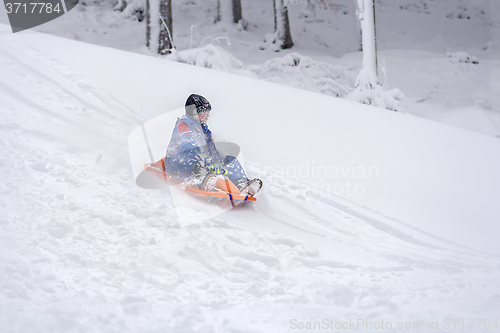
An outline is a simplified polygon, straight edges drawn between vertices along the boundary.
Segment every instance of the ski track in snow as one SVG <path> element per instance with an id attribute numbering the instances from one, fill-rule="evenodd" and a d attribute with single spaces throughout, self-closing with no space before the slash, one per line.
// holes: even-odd
<path id="1" fill-rule="evenodd" d="M 129 132 L 144 120 L 108 95 L 83 79 L 69 67 L 33 49 L 14 46 L 15 52 L 0 45 L 0 105 L 2 110 L 0 124 L 1 173 L 0 218 L 0 320 L 3 332 L 168 332 L 290 332 L 290 320 L 311 321 L 365 318 L 390 321 L 422 321 L 451 318 L 493 318 L 500 304 L 498 277 L 500 269 L 498 258 L 446 244 L 439 246 L 417 240 L 416 234 L 385 229 L 382 221 L 362 217 L 361 211 L 343 209 L 337 197 L 309 193 L 298 183 L 258 165 L 248 163 L 249 173 L 265 180 L 265 189 L 256 204 L 245 204 L 205 222 L 181 228 L 176 220 L 175 209 L 167 191 L 144 190 L 134 185 L 128 159 L 127 140 Z"/>

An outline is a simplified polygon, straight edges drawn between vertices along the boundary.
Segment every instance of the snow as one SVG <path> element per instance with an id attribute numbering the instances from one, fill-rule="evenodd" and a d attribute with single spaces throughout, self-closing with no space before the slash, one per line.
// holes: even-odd
<path id="1" fill-rule="evenodd" d="M 28 31 L 12 35 L 8 26 L 0 24 L 0 150 L 2 154 L 0 193 L 0 324 L 4 332 L 155 332 L 294 332 L 293 323 L 331 322 L 341 324 L 359 320 L 377 323 L 422 323 L 424 329 L 438 320 L 439 331 L 446 332 L 446 319 L 475 320 L 498 321 L 500 250 L 498 244 L 500 208 L 498 118 L 498 53 L 482 37 L 457 39 L 452 35 L 447 46 L 422 38 L 412 46 L 403 38 L 379 53 L 387 66 L 387 88 L 398 87 L 405 92 L 406 113 L 398 113 L 259 79 L 256 68 L 278 56 L 286 63 L 298 58 L 315 66 L 322 63 L 344 68 L 346 87 L 360 70 L 361 53 L 350 53 L 332 62 L 312 51 L 308 59 L 300 49 L 301 37 L 294 38 L 297 48 L 277 55 L 268 51 L 255 56 L 254 63 L 242 56 L 245 47 L 235 41 L 234 59 L 243 59 L 237 73 L 208 69 L 140 54 L 113 49 Z M 237 143 L 243 152 L 248 173 L 266 182 L 256 204 L 238 207 L 201 222 L 181 227 L 177 204 L 167 190 L 144 190 L 135 185 L 128 138 L 140 125 L 162 115 L 174 115 L 192 91 L 208 97 L 214 108 L 209 124 L 216 140 Z M 477 28 L 484 18 L 480 8 L 495 7 L 495 2 L 474 2 L 471 19 L 457 19 L 463 11 L 443 8 L 438 1 L 414 2 L 407 9 L 379 6 L 385 13 L 403 12 L 411 26 L 413 15 L 425 21 L 445 12 L 454 14 L 442 28 L 449 33 L 461 23 Z M 446 52 L 477 56 L 478 64 L 451 61 Z M 292 71 L 275 75 L 283 82 L 314 82 L 294 75 Z M 71 28 L 64 34 L 79 34 L 83 39 L 99 34 Z M 152 145 L 168 138 L 172 129 L 165 129 L 165 135 L 152 139 Z M 467 126 L 486 135 L 456 127 Z M 359 330 L 379 331 L 364 325 Z M 422 114 L 438 122 L 411 115 Z M 394 37 L 406 27 L 393 30 Z M 130 38 L 123 45 L 134 47 Z M 487 331 L 483 322 L 477 331 Z M 206 63 L 217 64 L 217 57 Z M 154 149 L 161 155 L 161 144 Z"/>
<path id="2" fill-rule="evenodd" d="M 454 53 L 450 52 L 447 52 L 446 56 L 450 61 L 451 62 L 455 64 L 460 63 L 467 63 L 478 64 L 478 62 L 477 58 L 468 54 L 464 52 L 458 52 Z"/>
<path id="3" fill-rule="evenodd" d="M 225 50 L 212 44 L 203 47 L 195 48 L 179 52 L 167 57 L 167 59 L 197 66 L 219 70 L 261 79 L 272 82 L 279 83 L 298 88 L 338 97 L 347 97 L 352 91 L 353 84 L 345 68 L 318 61 L 315 61 L 311 58 L 295 53 L 288 54 L 280 58 L 275 58 L 258 65 L 249 65 L 244 63 Z"/>

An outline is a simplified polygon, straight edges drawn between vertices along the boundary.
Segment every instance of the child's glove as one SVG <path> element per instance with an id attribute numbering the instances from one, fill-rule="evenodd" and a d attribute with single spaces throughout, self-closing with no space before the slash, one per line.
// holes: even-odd
<path id="1" fill-rule="evenodd" d="M 227 176 L 229 172 L 226 169 L 218 167 L 213 163 L 211 162 L 205 165 L 208 171 L 213 173 L 217 175 L 222 175 Z"/>

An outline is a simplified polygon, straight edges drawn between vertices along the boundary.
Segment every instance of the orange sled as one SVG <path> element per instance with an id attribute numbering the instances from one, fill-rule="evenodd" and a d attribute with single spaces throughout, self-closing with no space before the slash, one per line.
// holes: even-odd
<path id="1" fill-rule="evenodd" d="M 155 189 L 163 189 L 170 185 L 181 185 L 182 183 L 168 175 L 165 171 L 165 159 L 164 157 L 157 162 L 145 164 L 144 169 L 138 176 L 135 183 L 142 188 Z M 214 192 L 208 192 L 192 186 L 186 185 L 182 187 L 186 192 L 202 198 L 210 198 L 210 197 L 227 199 L 239 201 L 256 201 L 255 197 L 244 195 L 242 195 L 238 189 L 230 180 L 218 179 L 216 185 Z"/>

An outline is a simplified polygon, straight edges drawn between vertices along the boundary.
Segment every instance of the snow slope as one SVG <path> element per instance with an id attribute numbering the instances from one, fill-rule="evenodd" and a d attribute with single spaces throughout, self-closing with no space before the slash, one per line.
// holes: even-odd
<path id="1" fill-rule="evenodd" d="M 293 332 L 293 323 L 331 320 L 335 323 L 360 319 L 393 324 L 439 321 L 439 331 L 445 331 L 445 319 L 497 319 L 499 303 L 498 217 L 500 143 L 492 138 L 416 118 L 266 82 L 29 32 L 13 35 L 0 26 L 0 84 L 2 172 L 1 195 L 0 323 L 5 332 L 65 332 L 69 331 L 144 332 Z M 217 140 L 237 142 L 244 152 L 249 173 L 265 180 L 266 188 L 257 204 L 235 209 L 202 223 L 180 229 L 169 192 L 144 190 L 134 186 L 126 139 L 132 130 L 150 118 L 178 108 L 193 90 L 207 96 L 215 108 L 209 124 Z M 364 195 L 338 195 L 314 188 L 323 182 L 331 187 L 353 183 L 364 186 Z M 379 173 L 361 178 L 357 171 L 373 165 Z M 323 167 L 336 167 L 340 174 L 317 177 Z M 357 166 L 355 176 L 346 171 L 351 166 Z"/>

